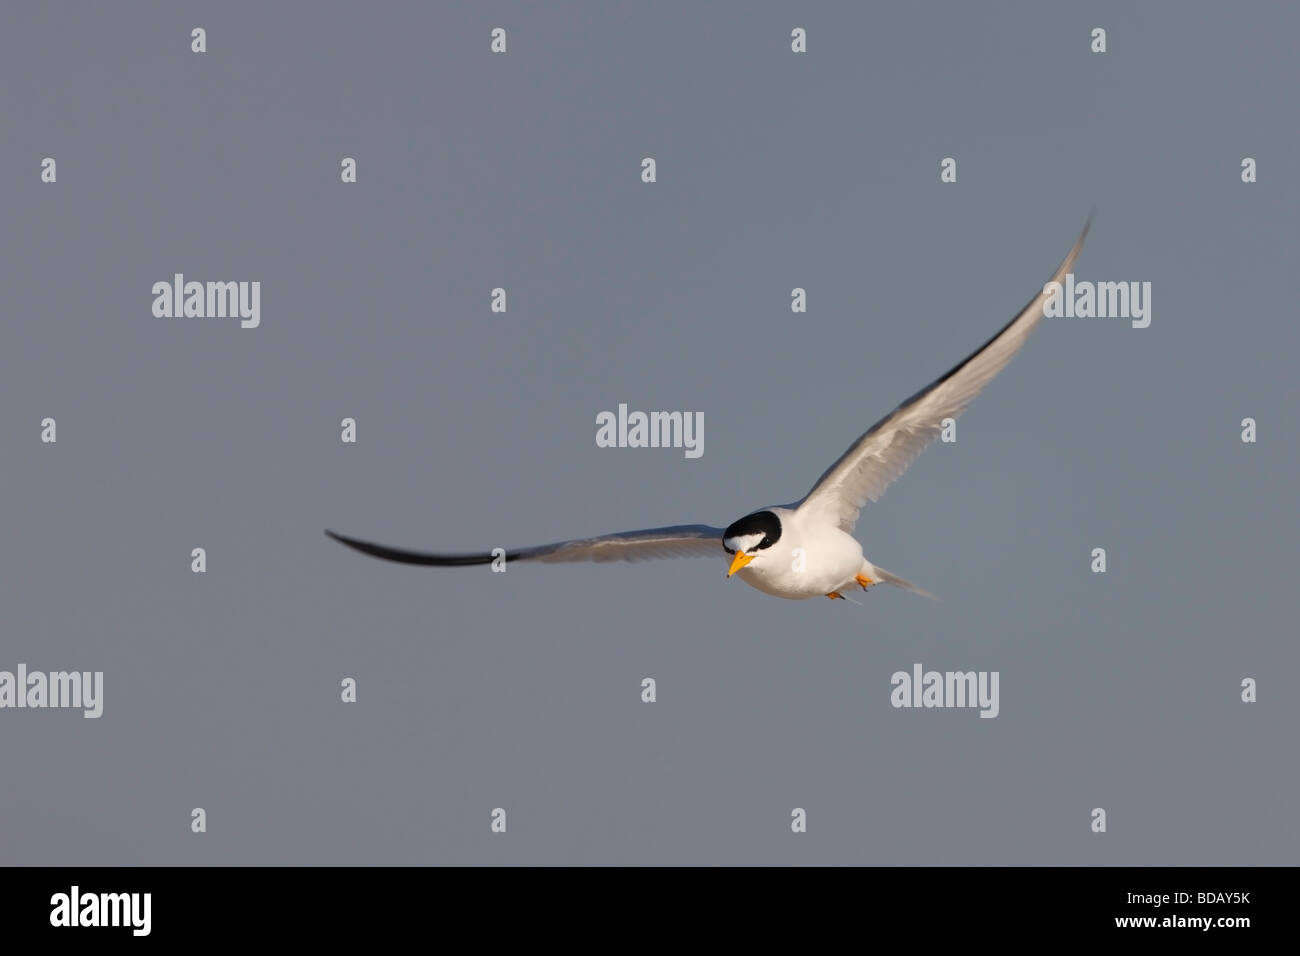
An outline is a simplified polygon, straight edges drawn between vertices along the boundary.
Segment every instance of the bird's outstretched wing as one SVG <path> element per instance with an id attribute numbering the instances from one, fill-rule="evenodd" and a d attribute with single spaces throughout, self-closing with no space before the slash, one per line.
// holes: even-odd
<path id="1" fill-rule="evenodd" d="M 913 395 L 868 430 L 821 476 L 807 496 L 795 505 L 800 511 L 821 515 L 851 533 L 866 502 L 878 500 L 892 482 L 898 478 L 940 432 L 944 418 L 955 418 L 1016 354 L 1042 318 L 1047 293 L 1041 290 L 1016 317 L 969 357 L 921 391 Z M 1091 218 L 1050 281 L 1059 282 L 1070 272 L 1081 250 L 1090 227 Z"/>
<path id="2" fill-rule="evenodd" d="M 633 561 L 678 557 L 723 556 L 723 529 L 704 525 L 683 525 L 626 532 L 506 551 L 505 561 L 581 562 Z M 489 564 L 495 559 L 493 553 L 455 554 L 436 554 L 399 549 L 361 541 L 326 530 L 325 534 L 342 544 L 372 556 L 401 563 L 435 566 L 461 566 Z"/>

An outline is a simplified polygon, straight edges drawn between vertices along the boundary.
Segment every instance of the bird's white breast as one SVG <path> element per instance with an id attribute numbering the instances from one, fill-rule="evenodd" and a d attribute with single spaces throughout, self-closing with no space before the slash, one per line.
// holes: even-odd
<path id="1" fill-rule="evenodd" d="M 791 510 L 772 508 L 782 522 L 781 538 L 751 563 L 738 571 L 736 576 L 757 589 L 771 595 L 791 599 L 800 599 L 823 596 L 846 585 L 863 567 L 862 547 L 855 538 L 829 523 L 808 520 Z"/>

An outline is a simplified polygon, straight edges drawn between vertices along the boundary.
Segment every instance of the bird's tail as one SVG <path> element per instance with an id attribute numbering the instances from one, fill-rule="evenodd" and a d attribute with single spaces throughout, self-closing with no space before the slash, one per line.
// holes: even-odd
<path id="1" fill-rule="evenodd" d="M 905 579 L 866 561 L 868 569 L 866 573 L 874 579 L 894 585 L 933 600 L 937 600 L 935 595 Z"/>

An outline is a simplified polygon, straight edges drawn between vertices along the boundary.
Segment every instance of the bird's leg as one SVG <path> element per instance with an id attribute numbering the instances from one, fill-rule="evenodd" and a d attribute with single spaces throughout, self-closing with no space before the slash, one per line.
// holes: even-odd
<path id="1" fill-rule="evenodd" d="M 875 581 L 861 574 L 856 574 L 855 579 L 864 591 L 870 586 L 876 583 Z"/>
<path id="2" fill-rule="evenodd" d="M 844 596 L 837 591 L 833 591 L 825 595 L 831 599 L 838 599 L 845 600 Z"/>

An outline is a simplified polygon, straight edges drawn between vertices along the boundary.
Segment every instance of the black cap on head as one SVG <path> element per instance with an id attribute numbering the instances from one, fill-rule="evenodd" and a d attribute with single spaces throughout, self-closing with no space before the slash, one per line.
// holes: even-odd
<path id="1" fill-rule="evenodd" d="M 748 515 L 732 523 L 724 532 L 724 542 L 736 538 L 754 535 L 763 535 L 756 549 L 761 550 L 772 546 L 781 536 L 781 523 L 776 514 L 766 509 Z M 725 548 L 729 553 L 733 553 L 731 548 Z"/>

